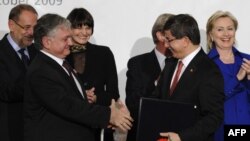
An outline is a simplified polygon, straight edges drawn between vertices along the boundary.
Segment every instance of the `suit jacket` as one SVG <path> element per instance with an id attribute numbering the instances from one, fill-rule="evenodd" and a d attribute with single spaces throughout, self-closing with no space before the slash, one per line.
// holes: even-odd
<path id="1" fill-rule="evenodd" d="M 160 74 L 161 70 L 160 66 L 155 53 L 153 49 L 151 52 L 136 56 L 132 58 L 128 61 L 128 65 L 126 89 L 126 104 L 134 120 L 133 124 L 132 129 L 128 131 L 127 140 L 130 141 L 135 141 L 136 139 L 137 122 L 138 116 L 139 102 L 141 97 L 148 97 L 152 95 L 152 93 L 155 89 L 155 82 L 158 78 Z"/>
<path id="2" fill-rule="evenodd" d="M 96 104 L 100 105 L 109 106 L 111 103 L 111 99 L 116 99 L 116 101 L 119 97 L 118 84 L 118 80 L 116 67 L 115 60 L 113 54 L 109 48 L 104 46 L 94 45 L 96 44 L 87 43 L 86 48 L 86 56 L 85 69 L 84 73 L 79 75 L 82 81 L 84 82 L 85 88 L 89 89 L 87 88 L 95 87 L 95 93 L 97 97 L 97 101 Z M 70 54 L 67 58 L 73 67 L 73 65 L 72 54 Z"/>
<path id="3" fill-rule="evenodd" d="M 182 141 L 212 141 L 214 133 L 221 123 L 223 119 L 223 112 L 224 92 L 223 94 L 224 85 L 223 78 L 216 64 L 211 61 L 202 49 L 201 49 L 186 68 L 179 80 L 177 85 L 171 96 L 169 94 L 170 85 L 173 74 L 178 60 L 173 58 L 169 59 L 166 63 L 165 67 L 160 80 L 156 89 L 155 94 L 158 98 L 170 100 L 180 102 L 191 103 L 197 106 L 198 112 L 197 122 L 189 128 L 182 130 L 178 133 Z M 180 115 L 184 118 L 185 118 L 185 115 Z"/>
<path id="4" fill-rule="evenodd" d="M 208 54 L 209 57 L 217 64 L 221 71 L 223 75 L 224 81 L 224 91 L 225 95 L 224 110 L 224 123 L 222 124 L 220 129 L 216 131 L 215 137 L 215 141 L 219 141 L 224 140 L 224 125 L 236 124 L 241 125 L 250 125 L 250 80 L 248 80 L 246 76 L 242 81 L 239 81 L 237 77 L 236 77 L 240 69 L 243 62 L 243 58 L 250 59 L 250 55 L 240 52 L 234 47 L 233 46 L 232 50 L 234 54 L 234 63 L 232 64 L 225 64 L 221 61 L 220 56 L 215 46 L 214 45 Z M 236 110 L 231 110 L 234 109 Z"/>
<path id="5" fill-rule="evenodd" d="M 3 38 L 0 43 L 0 135 L 1 141 L 23 141 L 23 103 L 24 83 L 26 69 L 20 58 L 16 52 L 12 47 L 7 38 L 7 33 Z M 33 59 L 37 52 L 33 45 L 28 47 L 28 52 L 31 61 Z"/>
<path id="6" fill-rule="evenodd" d="M 93 129 L 96 127 L 105 127 L 108 125 L 110 117 L 110 111 L 109 107 L 97 106 L 87 103 L 89 102 L 85 98 L 83 98 L 73 81 L 70 81 L 70 77 L 62 67 L 55 61 L 43 53 L 39 53 L 30 66 L 27 73 L 27 84 L 25 89 L 24 104 L 24 121 L 25 119 L 24 137 L 25 141 L 84 141 L 82 140 L 90 141 L 94 141 L 94 136 Z"/>

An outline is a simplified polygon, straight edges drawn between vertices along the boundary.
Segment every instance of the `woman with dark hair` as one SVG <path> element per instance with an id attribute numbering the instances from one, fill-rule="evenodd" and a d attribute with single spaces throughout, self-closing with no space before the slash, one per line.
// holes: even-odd
<path id="1" fill-rule="evenodd" d="M 71 52 L 67 59 L 68 59 L 71 64 L 77 72 L 84 83 L 86 89 L 88 100 L 90 103 L 107 106 L 111 105 L 111 99 L 119 100 L 118 81 L 116 66 L 114 56 L 112 52 L 109 47 L 103 46 L 98 45 L 90 43 L 89 40 L 93 34 L 94 28 L 94 21 L 92 16 L 86 9 L 82 8 L 76 8 L 71 11 L 67 17 L 67 19 L 71 22 L 72 26 L 71 25 L 73 35 L 72 38 L 73 45 L 71 48 Z M 109 141 L 113 140 L 113 129 L 104 129 L 104 140 Z M 96 129 L 96 141 L 100 140 L 101 129 Z"/>

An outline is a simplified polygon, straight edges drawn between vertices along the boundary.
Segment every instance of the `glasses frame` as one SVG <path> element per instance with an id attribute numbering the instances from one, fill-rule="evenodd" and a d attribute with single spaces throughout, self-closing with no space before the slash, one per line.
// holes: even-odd
<path id="1" fill-rule="evenodd" d="M 14 23 L 24 30 L 27 31 L 32 27 L 30 27 L 27 26 L 27 27 L 21 25 L 16 21 L 12 19 L 10 20 L 14 21 Z"/>
<path id="2" fill-rule="evenodd" d="M 165 38 L 167 43 L 170 43 L 176 40 L 179 40 L 176 38 L 171 39 Z"/>

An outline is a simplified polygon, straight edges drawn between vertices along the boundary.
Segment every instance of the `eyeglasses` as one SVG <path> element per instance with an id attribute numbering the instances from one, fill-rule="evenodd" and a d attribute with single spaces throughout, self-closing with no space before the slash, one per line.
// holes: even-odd
<path id="1" fill-rule="evenodd" d="M 31 29 L 33 27 L 29 26 L 23 26 L 19 24 L 19 23 L 14 20 L 11 20 L 15 22 L 14 23 L 24 30 L 27 31 Z"/>
<path id="2" fill-rule="evenodd" d="M 166 42 L 169 43 L 174 42 L 172 41 L 178 40 L 176 38 L 172 39 L 170 39 L 166 38 Z"/>

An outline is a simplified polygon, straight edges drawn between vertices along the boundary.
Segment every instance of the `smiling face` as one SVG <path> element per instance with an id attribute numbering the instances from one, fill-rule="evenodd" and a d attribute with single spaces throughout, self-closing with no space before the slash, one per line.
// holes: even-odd
<path id="1" fill-rule="evenodd" d="M 72 35 L 73 33 L 72 37 L 73 43 L 76 44 L 85 45 L 89 40 L 92 34 L 92 28 L 86 25 L 82 25 L 81 27 L 73 28 L 72 29 Z"/>
<path id="2" fill-rule="evenodd" d="M 8 25 L 9 23 L 9 25 L 11 36 L 16 43 L 21 47 L 26 47 L 32 44 L 33 40 L 33 31 L 35 24 L 36 26 L 37 20 L 37 15 L 34 13 L 30 11 L 24 10 L 24 12 L 23 10 L 19 16 L 18 20 L 10 19 Z"/>
<path id="3" fill-rule="evenodd" d="M 181 59 L 185 57 L 186 53 L 186 47 L 187 45 L 185 37 L 178 39 L 175 38 L 169 30 L 167 30 L 166 32 L 165 30 L 165 35 L 166 39 L 165 46 L 168 46 L 169 50 L 172 52 L 172 56 L 176 58 Z"/>
<path id="4" fill-rule="evenodd" d="M 210 33 L 210 35 L 215 44 L 217 48 L 224 49 L 230 49 L 232 48 L 234 43 L 235 43 L 235 37 L 236 31 L 234 23 L 229 17 L 222 17 L 218 19 L 213 23 L 213 27 Z"/>

